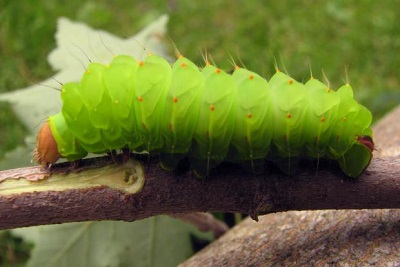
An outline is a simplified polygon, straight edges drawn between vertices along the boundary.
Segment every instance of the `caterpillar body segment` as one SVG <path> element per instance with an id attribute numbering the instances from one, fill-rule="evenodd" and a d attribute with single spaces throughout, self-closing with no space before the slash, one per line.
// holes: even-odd
<path id="1" fill-rule="evenodd" d="M 336 115 L 338 111 L 340 100 L 339 96 L 326 85 L 319 81 L 313 78 L 311 78 L 305 85 L 308 89 L 308 105 L 311 111 L 307 113 L 307 118 L 304 123 L 306 140 L 305 147 L 305 154 L 312 158 L 325 157 L 330 152 L 325 148 L 329 147 L 331 135 L 335 131 Z M 319 101 L 315 101 L 316 98 Z"/>
<path id="2" fill-rule="evenodd" d="M 202 71 L 204 78 L 204 84 L 197 122 L 194 133 L 192 146 L 190 156 L 191 160 L 191 164 L 198 175 L 203 176 L 208 176 L 210 169 L 218 165 L 226 158 L 230 145 L 235 123 L 235 111 L 237 96 L 237 90 L 235 82 L 229 74 L 211 65 L 207 65 Z"/>
<path id="3" fill-rule="evenodd" d="M 88 153 L 79 143 L 76 137 L 72 133 L 66 123 L 63 114 L 60 112 L 53 116 L 49 117 L 47 125 L 48 125 L 51 131 L 53 137 L 56 143 L 58 148 L 57 152 L 59 153 L 59 157 L 63 157 L 70 161 L 78 160 L 85 157 Z M 56 161 L 50 161 L 47 163 L 53 163 Z M 47 138 L 49 139 L 52 137 L 48 136 Z"/>
<path id="4" fill-rule="evenodd" d="M 131 132 L 138 132 L 138 126 L 135 117 L 135 113 L 130 111 L 133 109 L 136 83 L 137 83 L 137 71 L 139 64 L 137 60 L 129 56 L 119 56 L 114 58 L 110 65 L 105 69 L 103 79 L 105 88 L 108 88 L 108 92 L 111 100 L 109 112 L 108 114 L 115 120 L 115 124 L 120 126 L 121 136 L 120 141 L 122 142 L 130 148 L 135 148 L 141 145 L 142 142 L 138 135 L 132 135 Z M 119 144 L 118 148 L 123 147 Z"/>
<path id="5" fill-rule="evenodd" d="M 232 76 L 235 80 L 238 92 L 237 98 L 236 117 L 236 122 L 234 130 L 228 160 L 235 162 L 240 162 L 254 173 L 259 173 L 263 171 L 265 160 L 271 147 L 271 142 L 273 134 L 274 125 L 273 98 L 273 93 L 267 81 L 257 74 L 248 70 L 237 67 Z"/>
<path id="6" fill-rule="evenodd" d="M 136 73 L 137 81 L 134 88 L 135 96 L 133 107 L 133 111 L 136 121 L 138 132 L 130 134 L 138 134 L 142 144 L 130 148 L 134 150 L 138 151 L 159 152 L 163 146 L 163 141 L 161 131 L 161 122 L 163 118 L 167 93 L 170 86 L 171 76 L 171 65 L 164 59 L 155 55 L 149 55 L 144 62 L 139 62 L 139 66 Z"/>
<path id="7" fill-rule="evenodd" d="M 370 125 L 372 118 L 370 111 L 355 101 L 351 87 L 345 84 L 336 92 L 318 80 L 312 78 L 304 84 L 279 71 L 268 81 L 252 71 L 237 67 L 232 75 L 208 63 L 202 70 L 187 58 L 180 56 L 172 66 L 161 57 L 150 54 L 143 62 L 126 55 L 116 56 L 109 65 L 90 63 L 80 82 L 63 84 L 61 95 L 63 103 L 61 112 L 50 117 L 39 133 L 35 157 L 38 163 L 47 166 L 52 164 L 60 157 L 74 160 L 85 157 L 87 153 L 104 153 L 117 149 L 128 148 L 134 152 L 156 153 L 160 155 L 162 167 L 172 171 L 185 156 L 189 157 L 192 168 L 198 176 L 208 176 L 213 168 L 224 161 L 241 163 L 253 173 L 262 173 L 265 159 L 270 160 L 286 173 L 293 174 L 299 158 L 327 158 L 336 160 L 347 176 L 358 177 L 369 164 L 374 147 Z M 52 149 L 42 135 L 47 131 L 54 140 Z M 54 153 L 54 142 L 58 148 Z"/>
<path id="8" fill-rule="evenodd" d="M 192 144 L 193 133 L 197 124 L 198 117 L 198 113 L 204 85 L 204 78 L 198 67 L 186 58 L 181 57 L 172 65 L 172 74 L 170 87 L 165 101 L 164 118 L 161 122 L 162 134 L 164 144 L 160 155 L 163 168 L 170 170 L 174 170 L 179 162 L 188 154 Z"/>

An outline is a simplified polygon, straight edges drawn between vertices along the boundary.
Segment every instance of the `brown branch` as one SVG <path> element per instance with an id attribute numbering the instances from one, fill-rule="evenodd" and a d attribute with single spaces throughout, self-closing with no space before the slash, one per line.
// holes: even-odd
<path id="1" fill-rule="evenodd" d="M 35 167 L 18 169 L 0 172 L 0 180 L 10 178 L 0 184 L 0 228 L 4 229 L 27 226 L 78 221 L 99 220 L 118 220 L 133 221 L 160 214 L 173 214 L 208 211 L 237 212 L 249 214 L 255 219 L 259 215 L 274 212 L 292 210 L 347 209 L 400 208 L 400 182 L 398 175 L 400 168 L 400 158 L 374 159 L 368 170 L 358 179 L 349 179 L 333 166 L 322 168 L 317 173 L 311 168 L 301 169 L 298 175 L 291 177 L 273 171 L 262 176 L 255 176 L 229 166 L 219 169 L 213 177 L 205 180 L 197 179 L 189 172 L 179 175 L 164 171 L 155 163 L 150 163 L 145 167 L 146 179 L 137 179 L 133 173 L 141 170 L 141 165 L 116 166 L 103 159 L 86 159 L 82 168 L 67 175 L 69 166 L 57 168 L 57 173 L 46 179 L 34 182 L 30 182 L 23 178 L 34 176 L 49 175 Z M 21 177 L 17 180 L 11 178 Z"/>
<path id="2" fill-rule="evenodd" d="M 253 220 L 246 219 L 217 240 L 179 265 L 179 267 L 202 266 L 228 266 L 232 267 L 247 266 L 399 266 L 400 258 L 400 248 L 399 244 L 400 234 L 399 228 L 400 216 L 400 209 L 374 209 L 372 210 L 335 210 L 313 211 L 296 211 L 276 213 L 260 217 L 260 221 L 256 224 Z"/>
<path id="3" fill-rule="evenodd" d="M 330 210 L 308 211 L 294 211 L 271 214 L 261 217 L 259 224 L 247 219 L 237 225 L 222 237 L 179 266 L 300 266 L 362 266 L 366 265 L 389 266 L 399 262 L 400 248 L 398 241 L 400 237 L 399 227 L 400 215 L 400 209 L 371 209 L 367 210 Z M 354 198 L 364 193 L 362 197 L 376 202 L 375 206 L 379 206 L 384 199 L 395 199 L 398 186 L 397 179 L 398 166 L 395 158 L 392 163 L 389 157 L 394 157 L 400 154 L 400 106 L 378 122 L 374 127 L 374 139 L 377 149 L 373 154 L 378 158 L 383 158 L 387 160 L 373 160 L 368 178 L 362 177 L 360 182 L 364 184 L 363 191 L 355 191 L 356 195 L 347 195 L 336 201 L 344 201 L 353 202 Z M 375 190 L 382 191 L 380 195 L 370 194 L 372 182 L 378 183 Z M 375 174 L 387 170 L 384 168 L 394 168 L 389 172 L 382 174 L 381 178 L 376 179 Z M 393 183 L 390 182 L 389 176 L 393 176 Z M 378 184 L 383 180 L 386 184 Z M 382 186 L 389 190 L 381 190 Z M 333 187 L 334 193 L 338 190 Z"/>

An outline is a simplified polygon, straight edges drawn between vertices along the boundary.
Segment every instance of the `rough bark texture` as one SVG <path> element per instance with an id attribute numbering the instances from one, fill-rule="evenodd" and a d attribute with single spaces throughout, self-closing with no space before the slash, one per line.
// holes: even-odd
<path id="1" fill-rule="evenodd" d="M 398 266 L 400 255 L 400 212 L 396 210 L 357 210 L 345 211 L 295 211 L 272 214 L 261 217 L 259 222 L 247 219 L 229 231 L 222 237 L 184 263 L 179 267 L 198 266 L 335 266 Z"/>
<path id="2" fill-rule="evenodd" d="M 366 173 L 359 179 L 349 179 L 333 167 L 319 169 L 318 174 L 311 168 L 305 168 L 295 177 L 287 177 L 277 171 L 267 175 L 255 176 L 230 168 L 223 170 L 213 178 L 202 180 L 194 178 L 189 172 L 179 175 L 165 172 L 155 162 L 146 167 L 146 176 L 143 187 L 140 191 L 131 193 L 124 183 L 126 169 L 115 165 L 115 176 L 110 176 L 109 171 L 114 169 L 110 164 L 102 168 L 91 168 L 105 165 L 100 159 L 86 160 L 90 167 L 87 171 L 83 165 L 78 174 L 88 180 L 90 175 L 95 175 L 87 188 L 68 189 L 63 187 L 71 184 L 72 175 L 54 176 L 38 182 L 31 182 L 26 188 L 28 192 L 9 193 L 6 189 L 2 193 L 2 186 L 7 186 L 7 181 L 0 184 L 0 228 L 4 229 L 44 224 L 92 220 L 118 220 L 133 221 L 156 215 L 209 211 L 236 212 L 250 214 L 254 219 L 259 215 L 275 212 L 293 210 L 344 209 L 400 208 L 400 200 L 398 193 L 400 189 L 400 180 L 398 176 L 400 169 L 400 158 L 387 160 L 375 159 Z M 112 188 L 97 181 L 102 175 L 106 176 L 106 181 L 113 179 Z M 42 192 L 40 186 L 46 186 L 51 185 Z M 13 174 L 18 177 L 18 170 L 12 170 Z M 27 182 L 21 179 L 14 183 Z M 56 186 L 62 189 L 55 191 Z M 7 175 L 4 171 L 0 176 Z M 81 182 L 75 182 L 77 187 Z M 37 173 L 41 172 L 37 167 Z"/>
<path id="3" fill-rule="evenodd" d="M 400 155 L 400 106 L 395 109 L 384 117 L 376 124 L 374 126 L 374 138 L 376 146 L 376 151 L 374 152 L 374 156 L 379 157 L 391 157 L 395 156 Z"/>
<path id="4" fill-rule="evenodd" d="M 185 266 L 400 266 L 400 209 L 373 209 L 368 210 L 291 211 L 266 215 L 260 218 L 260 222 L 256 223 L 249 218 L 229 231 L 217 241 L 213 243 L 181 265 L 181 267 Z M 384 118 L 374 127 L 375 141 L 377 149 L 374 155 L 382 157 L 382 161 L 390 161 L 390 157 L 397 157 L 400 153 L 400 106 Z M 354 195 L 358 195 L 355 190 L 353 195 L 347 190 L 346 195 L 336 197 L 338 202 L 346 201 L 350 202 L 354 201 Z M 390 194 L 394 194 L 400 200 L 400 190 L 396 185 Z M 398 176 L 394 173 L 392 178 L 393 186 L 400 182 Z M 374 203 L 374 197 L 369 194 L 364 194 L 364 199 Z M 321 206 L 320 199 L 314 197 L 315 206 Z M 374 164 L 380 165 L 380 160 L 373 159 Z M 380 192 L 379 194 L 383 197 L 389 192 Z"/>

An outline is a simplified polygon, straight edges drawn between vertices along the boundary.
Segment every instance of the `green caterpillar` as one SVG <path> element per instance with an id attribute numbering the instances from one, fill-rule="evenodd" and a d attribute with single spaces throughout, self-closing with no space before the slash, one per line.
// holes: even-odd
<path id="1" fill-rule="evenodd" d="M 255 173 L 262 172 L 266 158 L 271 160 L 286 173 L 294 173 L 299 158 L 328 158 L 338 161 L 343 172 L 350 177 L 358 177 L 369 164 L 374 147 L 370 125 L 372 120 L 371 112 L 353 99 L 352 88 L 347 84 L 335 91 L 313 77 L 303 85 L 278 70 L 268 82 L 258 74 L 236 66 L 232 75 L 208 63 L 202 70 L 187 58 L 180 56 L 172 66 L 164 59 L 156 55 L 149 54 L 143 62 L 126 55 L 116 56 L 109 65 L 90 63 L 80 82 L 67 83 L 62 86 L 61 96 L 63 103 L 62 112 L 50 117 L 38 134 L 35 158 L 40 165 L 49 166 L 62 157 L 72 161 L 86 157 L 87 153 L 104 153 L 123 148 L 136 152 L 156 153 L 160 155 L 162 167 L 172 171 L 185 156 L 189 156 L 191 167 L 199 176 L 208 176 L 210 171 L 224 161 L 242 163 Z"/>

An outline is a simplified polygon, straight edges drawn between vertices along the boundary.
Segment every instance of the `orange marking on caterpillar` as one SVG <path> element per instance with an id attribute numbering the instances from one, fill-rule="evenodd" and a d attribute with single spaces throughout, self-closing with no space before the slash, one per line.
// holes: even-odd
<path id="1" fill-rule="evenodd" d="M 184 68 L 188 65 L 187 64 L 183 62 L 183 63 L 180 64 L 181 67 Z"/>
<path id="2" fill-rule="evenodd" d="M 136 99 L 140 102 L 144 101 L 143 100 L 143 97 L 141 96 L 140 96 Z"/>
<path id="3" fill-rule="evenodd" d="M 138 63 L 139 67 L 141 67 L 145 64 L 144 63 L 143 61 L 139 61 Z"/>
<path id="4" fill-rule="evenodd" d="M 291 79 L 288 81 L 289 85 L 292 85 L 293 84 L 293 80 Z"/>
<path id="5" fill-rule="evenodd" d="M 218 74 L 222 73 L 221 72 L 221 69 L 218 68 L 214 71 Z"/>
<path id="6" fill-rule="evenodd" d="M 178 102 L 178 98 L 177 97 L 173 97 L 173 102 L 176 103 Z"/>
<path id="7" fill-rule="evenodd" d="M 250 118 L 248 119 L 252 118 L 252 114 L 250 113 L 248 113 L 247 118 Z"/>
<path id="8" fill-rule="evenodd" d="M 286 117 L 289 119 L 293 118 L 292 117 L 291 113 L 289 112 Z"/>
<path id="9" fill-rule="evenodd" d="M 249 80 L 253 80 L 254 79 L 254 75 L 251 74 L 248 76 Z"/>
<path id="10" fill-rule="evenodd" d="M 320 121 L 321 122 L 325 122 L 325 117 L 323 115 Z"/>
<path id="11" fill-rule="evenodd" d="M 213 105 L 210 106 L 210 111 L 214 111 L 215 110 L 215 106 Z"/>

